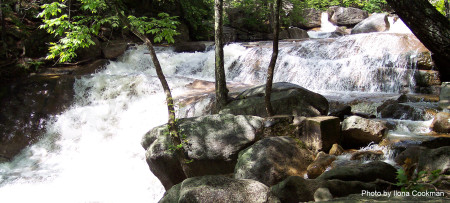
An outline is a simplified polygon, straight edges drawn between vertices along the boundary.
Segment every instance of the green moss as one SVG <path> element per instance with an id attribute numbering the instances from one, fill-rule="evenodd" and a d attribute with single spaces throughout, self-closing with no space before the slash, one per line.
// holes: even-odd
<path id="1" fill-rule="evenodd" d="M 298 146 L 302 149 L 307 149 L 307 147 L 305 143 L 299 139 L 298 138 L 294 138 L 296 142 L 297 146 Z"/>

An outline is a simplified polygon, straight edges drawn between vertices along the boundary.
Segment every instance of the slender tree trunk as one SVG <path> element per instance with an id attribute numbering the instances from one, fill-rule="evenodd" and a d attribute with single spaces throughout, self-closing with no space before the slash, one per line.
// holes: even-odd
<path id="1" fill-rule="evenodd" d="M 445 12 L 447 19 L 449 19 L 450 21 L 450 6 L 448 0 L 445 0 L 444 3 L 445 8 Z"/>
<path id="2" fill-rule="evenodd" d="M 72 0 L 69 0 L 68 5 L 69 3 L 68 10 L 69 8 L 68 15 L 68 20 L 70 23 L 71 19 L 71 12 Z"/>
<path id="3" fill-rule="evenodd" d="M 432 53 L 432 57 L 440 74 L 441 81 L 450 81 L 450 21 L 433 7 L 428 0 L 387 0 L 387 2 L 396 12 L 403 21 L 411 30 L 414 34 Z"/>
<path id="4" fill-rule="evenodd" d="M 267 75 L 267 79 L 265 93 L 265 103 L 266 111 L 268 116 L 274 116 L 274 111 L 271 104 L 271 95 L 273 79 L 274 71 L 278 54 L 278 43 L 280 22 L 280 14 L 281 0 L 275 0 L 275 6 L 274 4 L 275 12 L 274 25 L 273 30 L 274 34 L 273 39 L 273 51 L 268 69 Z"/>
<path id="5" fill-rule="evenodd" d="M 6 34 L 6 25 L 3 10 L 3 5 L 2 0 L 0 0 L 0 13 L 1 29 L 1 36 L 2 44 L 2 48 L 4 51 L 7 59 L 7 55 Z"/>
<path id="6" fill-rule="evenodd" d="M 182 139 L 179 133 L 178 126 L 176 122 L 176 118 L 174 104 L 173 99 L 170 88 L 166 79 L 159 61 L 152 43 L 148 37 L 143 34 L 139 32 L 133 27 L 125 16 L 119 11 L 118 12 L 117 6 L 113 5 L 117 12 L 121 21 L 132 31 L 132 33 L 142 40 L 149 50 L 151 58 L 157 74 L 157 76 L 162 86 L 166 96 L 166 100 L 169 118 L 168 119 L 169 132 L 171 137 L 172 143 L 176 146 L 182 145 Z M 189 177 L 191 173 L 187 165 L 188 160 L 183 147 L 178 150 L 175 150 L 176 155 L 179 159 L 180 166 L 184 172 L 187 177 Z"/>
<path id="7" fill-rule="evenodd" d="M 223 48 L 224 44 L 223 39 L 223 0 L 215 0 L 215 83 L 216 105 L 217 112 L 221 109 L 227 104 L 228 96 L 228 90 L 226 86 L 226 77 L 224 67 L 224 55 Z"/>

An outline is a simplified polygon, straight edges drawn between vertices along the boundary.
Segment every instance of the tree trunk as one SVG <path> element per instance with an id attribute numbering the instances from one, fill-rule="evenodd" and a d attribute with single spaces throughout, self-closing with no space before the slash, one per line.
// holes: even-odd
<path id="1" fill-rule="evenodd" d="M 445 12 L 447 19 L 449 19 L 450 21 L 450 6 L 448 0 L 445 0 L 444 3 L 445 8 Z"/>
<path id="2" fill-rule="evenodd" d="M 5 53 L 6 58 L 8 58 L 7 55 L 8 55 L 7 53 L 6 34 L 6 27 L 4 15 L 3 10 L 3 5 L 2 0 L 0 0 L 0 13 L 1 33 L 2 47 Z"/>
<path id="3" fill-rule="evenodd" d="M 388 4 L 395 10 L 398 15 L 414 34 L 432 53 L 432 57 L 440 74 L 440 78 L 442 82 L 446 81 L 450 81 L 450 21 L 440 13 L 426 0 L 387 0 Z"/>
<path id="4" fill-rule="evenodd" d="M 117 6 L 113 5 L 117 12 L 122 23 L 124 23 L 131 31 L 135 35 L 142 40 L 149 50 L 151 58 L 157 74 L 157 76 L 162 86 L 166 96 L 166 100 L 169 118 L 168 119 L 169 132 L 172 142 L 175 147 L 181 145 L 183 142 L 176 122 L 176 118 L 174 104 L 173 99 L 170 88 L 166 79 L 152 43 L 148 37 L 141 33 L 134 27 L 130 23 L 126 17 L 119 11 L 118 12 Z M 187 165 L 188 159 L 182 146 L 180 149 L 175 150 L 176 156 L 178 157 L 180 165 L 184 172 L 187 177 L 189 177 L 191 173 Z"/>
<path id="5" fill-rule="evenodd" d="M 224 55 L 223 48 L 224 44 L 223 39 L 223 0 L 215 0 L 215 83 L 216 105 L 216 110 L 218 111 L 224 107 L 227 103 L 228 97 L 228 90 L 226 86 L 226 77 L 224 67 Z"/>
<path id="6" fill-rule="evenodd" d="M 274 71 L 278 54 L 278 43 L 280 22 L 280 14 L 281 0 L 275 0 L 275 4 L 274 6 L 275 10 L 274 25 L 273 30 L 274 34 L 273 39 L 273 51 L 268 69 L 267 75 L 267 79 L 265 93 L 265 105 L 268 116 L 274 116 L 274 111 L 271 104 L 271 95 L 273 79 Z"/>

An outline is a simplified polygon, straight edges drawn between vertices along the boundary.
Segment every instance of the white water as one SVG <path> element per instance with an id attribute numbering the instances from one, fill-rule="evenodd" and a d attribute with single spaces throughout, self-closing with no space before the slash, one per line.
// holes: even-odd
<path id="1" fill-rule="evenodd" d="M 153 127 L 165 123 L 167 114 L 161 89 L 148 55 L 142 46 L 127 52 L 120 61 L 110 63 L 104 70 L 92 75 L 81 78 L 75 84 L 76 99 L 72 107 L 51 121 L 43 138 L 37 143 L 25 150 L 11 162 L 0 164 L 0 202 L 97 202 L 157 202 L 162 196 L 164 189 L 158 180 L 150 171 L 145 161 L 145 152 L 140 143 L 142 136 Z M 411 48 L 398 48 L 410 35 L 364 34 L 333 39 L 313 40 L 295 43 L 282 42 L 274 81 L 285 81 L 295 83 L 312 90 L 335 91 L 397 92 L 413 83 L 407 69 L 409 58 L 405 59 L 400 53 Z M 184 86 L 196 79 L 213 80 L 214 73 L 213 69 L 214 55 L 213 51 L 198 53 L 176 53 L 166 50 L 161 51 L 158 55 L 175 97 L 190 91 Z M 262 43 L 247 47 L 237 44 L 232 44 L 225 47 L 227 76 L 230 81 L 261 85 L 265 80 L 265 74 L 272 48 Z M 205 106 L 199 105 L 199 112 Z"/>
<path id="2" fill-rule="evenodd" d="M 328 14 L 327 12 L 323 12 L 321 15 L 321 26 L 319 30 L 317 31 L 308 31 L 308 34 L 310 38 L 327 38 L 331 36 L 332 32 L 336 31 L 337 27 L 328 20 Z"/>
<path id="3" fill-rule="evenodd" d="M 404 23 L 401 19 L 392 17 L 388 17 L 388 20 L 390 24 L 390 29 L 386 32 L 395 33 L 412 33 L 412 32 Z"/>
<path id="4" fill-rule="evenodd" d="M 311 90 L 318 91 L 353 91 L 376 92 L 398 92 L 404 90 L 408 91 L 415 84 L 413 80 L 414 69 L 409 65 L 414 63 L 415 59 L 403 54 L 409 52 L 414 53 L 416 49 L 414 44 L 418 42 L 413 35 L 389 34 L 359 34 L 330 39 L 320 39 L 297 42 L 285 42 L 280 44 L 280 50 L 274 81 L 286 81 L 298 84 Z M 240 60 L 234 64 L 229 71 L 229 78 L 248 83 L 262 84 L 265 79 L 265 74 L 270 58 L 271 50 L 269 46 L 262 45 L 248 49 L 248 54 L 242 56 Z"/>

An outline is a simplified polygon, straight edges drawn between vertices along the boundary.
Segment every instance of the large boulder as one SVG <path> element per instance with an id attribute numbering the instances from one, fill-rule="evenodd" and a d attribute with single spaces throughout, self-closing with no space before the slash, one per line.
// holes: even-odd
<path id="1" fill-rule="evenodd" d="M 429 171 L 440 170 L 444 172 L 444 170 L 448 174 L 450 167 L 450 146 L 445 146 L 440 148 L 424 150 L 421 154 L 420 152 L 418 163 L 418 171 Z"/>
<path id="2" fill-rule="evenodd" d="M 365 164 L 358 164 L 343 166 L 339 166 L 327 171 L 318 177 L 316 178 L 322 180 L 330 180 L 334 179 L 346 181 L 352 181 L 357 180 L 355 181 L 370 182 L 379 179 L 391 182 L 396 182 L 396 174 L 397 170 L 391 165 L 381 161 L 375 161 Z"/>
<path id="3" fill-rule="evenodd" d="M 189 203 L 226 203 L 231 202 L 266 203 L 273 203 L 280 202 L 271 192 L 269 188 L 263 184 L 254 180 L 240 180 L 222 176 L 203 176 L 199 177 L 195 177 L 184 180 L 184 181 L 168 190 L 164 196 L 160 201 L 160 203 L 174 203 L 178 202 Z"/>
<path id="4" fill-rule="evenodd" d="M 228 114 L 220 114 L 191 118 L 179 119 L 179 128 L 188 143 L 183 146 L 188 159 L 193 159 L 192 163 L 187 164 L 187 170 L 182 170 L 178 159 L 173 152 L 169 148 L 172 144 L 171 140 L 167 132 L 167 125 L 158 126 L 154 128 L 145 135 L 142 142 L 142 146 L 147 150 L 146 155 L 147 161 L 151 171 L 157 176 L 167 190 L 168 189 L 189 177 L 207 175 L 226 174 L 233 173 L 237 158 L 238 153 L 258 140 L 262 134 L 263 122 L 262 118 L 251 116 L 236 116 Z"/>
<path id="5" fill-rule="evenodd" d="M 347 118 L 342 122 L 342 135 L 343 139 L 342 144 L 344 148 L 357 148 L 367 146 L 370 142 L 379 143 L 383 139 L 387 130 L 386 125 L 382 122 L 377 121 L 363 118 L 358 116 L 351 116 Z"/>
<path id="6" fill-rule="evenodd" d="M 107 59 L 115 59 L 122 55 L 126 51 L 128 47 L 129 41 L 123 40 L 112 40 L 114 41 L 110 41 L 103 43 L 101 47 L 102 49 L 103 56 Z"/>
<path id="7" fill-rule="evenodd" d="M 99 58 L 102 56 L 102 50 L 100 41 L 95 37 L 93 37 L 91 38 L 94 43 L 95 44 L 88 46 L 90 47 L 85 47 L 77 50 L 76 52 L 77 56 L 77 60 L 81 61 L 90 60 L 94 59 Z"/>
<path id="8" fill-rule="evenodd" d="M 410 147 L 405 150 L 395 157 L 395 162 L 400 165 L 405 164 L 407 159 L 409 159 L 411 165 L 416 164 L 418 171 L 424 171 L 424 170 L 428 171 L 439 170 L 448 172 L 450 167 L 450 146 L 445 146 L 434 149 L 430 149 L 423 147 L 413 146 L 415 147 Z"/>
<path id="9" fill-rule="evenodd" d="M 440 133 L 450 133 L 450 113 L 444 112 L 441 112 L 437 113 L 430 127 L 433 131 Z"/>
<path id="10" fill-rule="evenodd" d="M 340 118 L 339 119 L 342 121 L 347 117 L 351 115 L 352 115 L 352 110 L 351 106 L 345 105 L 347 106 L 340 107 L 340 108 L 335 110 L 328 115 L 333 116 Z"/>
<path id="11" fill-rule="evenodd" d="M 386 14 L 374 13 L 376 14 L 373 14 L 369 17 L 360 22 L 352 29 L 351 34 L 367 33 L 374 32 L 382 32 L 387 30 L 391 27 L 390 26 L 388 19 L 388 15 Z"/>
<path id="12" fill-rule="evenodd" d="M 319 27 L 321 26 L 321 17 L 322 11 L 314 9 L 315 8 L 306 8 L 308 9 L 303 9 L 301 16 L 303 18 L 299 22 L 293 23 L 294 26 L 299 27 L 303 29 L 309 29 Z"/>
<path id="13" fill-rule="evenodd" d="M 445 146 L 450 146 L 450 137 L 438 137 L 433 139 L 424 141 L 419 145 L 422 146 L 423 146 L 430 149 L 433 149 Z"/>
<path id="14" fill-rule="evenodd" d="M 9 85 L 0 86 L 0 105 L 2 108 L 0 112 L 0 162 L 5 161 L 9 161 L 26 147 L 36 142 L 45 131 L 48 119 L 52 116 L 60 114 L 73 104 L 74 96 L 74 86 L 76 79 L 84 75 L 90 74 L 104 67 L 107 61 L 101 59 L 82 66 L 75 66 L 46 68 L 44 72 L 29 77 L 25 77 Z"/>
<path id="15" fill-rule="evenodd" d="M 280 32 L 279 39 L 300 39 L 309 38 L 308 32 L 299 28 L 294 27 L 290 27 L 292 28 L 289 28 Z"/>
<path id="16" fill-rule="evenodd" d="M 315 152 L 322 151 L 328 152 L 331 148 L 333 144 L 341 142 L 341 135 L 340 122 L 339 118 L 331 116 L 320 116 L 316 117 L 305 118 L 303 129 L 302 135 L 298 139 L 305 143 L 307 147 Z"/>
<path id="17" fill-rule="evenodd" d="M 306 168 L 312 161 L 312 153 L 305 149 L 300 148 L 295 140 L 289 137 L 269 137 L 261 140 L 239 153 L 239 157 L 235 169 L 234 177 L 238 179 L 251 179 L 256 180 L 270 186 L 275 184 L 290 176 L 303 176 L 306 172 Z"/>
<path id="18" fill-rule="evenodd" d="M 357 24 L 365 19 L 369 17 L 368 12 L 360 9 L 349 7 L 348 8 L 333 6 L 334 7 L 330 7 L 327 11 L 329 19 L 329 21 L 340 26 L 352 26 Z"/>
<path id="19" fill-rule="evenodd" d="M 381 115 L 381 118 L 389 118 L 409 120 L 420 121 L 428 120 L 432 119 L 435 114 L 437 113 L 437 109 L 430 108 L 427 106 L 420 106 L 412 104 L 404 103 L 400 103 L 396 101 L 387 101 L 377 108 L 377 112 Z"/>
<path id="20" fill-rule="evenodd" d="M 309 179 L 304 179 L 301 177 L 295 176 L 291 176 L 276 185 L 272 186 L 271 190 L 274 195 L 279 198 L 281 202 L 292 203 L 314 201 L 314 195 L 319 188 L 327 188 L 331 194 L 335 197 L 341 197 L 346 196 L 350 194 L 361 194 L 361 190 L 367 190 L 372 191 L 386 189 L 384 185 L 374 182 L 370 183 L 366 183 L 358 181 L 327 180 Z"/>
<path id="21" fill-rule="evenodd" d="M 297 85 L 285 82 L 273 83 L 271 98 L 271 104 L 276 115 L 288 115 L 305 116 L 310 117 L 324 115 L 328 114 L 328 102 L 326 98 L 319 94 L 315 93 Z M 237 96 L 237 99 L 231 102 L 222 109 L 221 113 L 229 113 L 237 115 L 251 115 L 265 117 L 267 116 L 264 99 L 265 89 L 265 85 L 261 85 L 244 91 Z"/>

